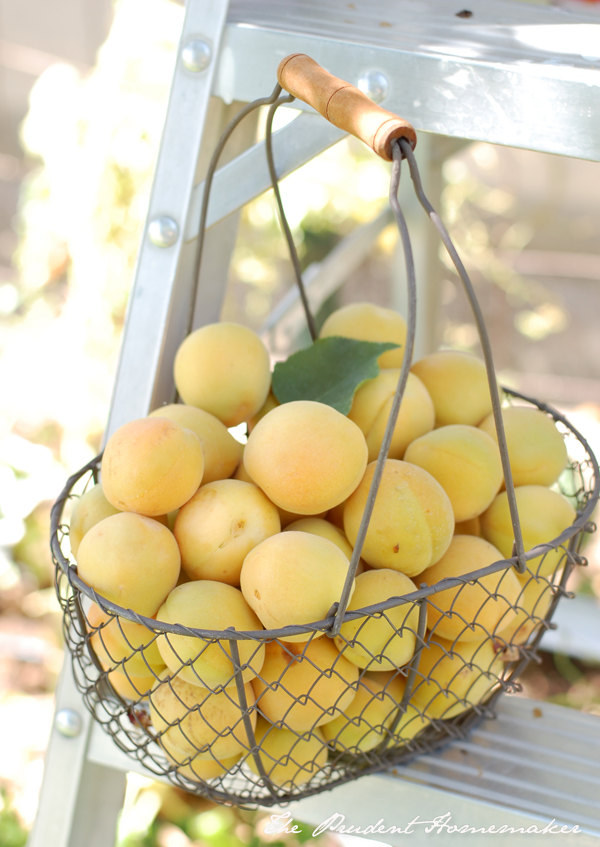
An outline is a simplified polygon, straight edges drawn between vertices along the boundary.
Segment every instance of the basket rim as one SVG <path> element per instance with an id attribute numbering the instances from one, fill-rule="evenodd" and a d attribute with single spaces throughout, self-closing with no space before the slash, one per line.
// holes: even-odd
<path id="1" fill-rule="evenodd" d="M 270 641 L 278 638 L 282 639 L 319 632 L 326 634 L 331 630 L 335 621 L 335 603 L 327 618 L 312 623 L 291 625 L 277 629 L 263 629 L 256 631 L 243 631 L 230 628 L 223 630 L 211 630 L 187 627 L 181 624 L 172 624 L 156 620 L 119 605 L 103 597 L 79 577 L 76 565 L 71 565 L 62 552 L 59 539 L 60 522 L 66 502 L 70 499 L 73 486 L 88 472 L 97 470 L 102 458 L 102 452 L 69 477 L 51 510 L 51 549 L 57 566 L 67 576 L 70 586 L 97 604 L 104 612 L 144 626 L 157 634 L 162 633 L 192 637 L 215 641 L 234 640 Z M 586 439 L 563 414 L 545 402 L 539 401 L 513 389 L 502 387 L 504 392 L 510 396 L 527 401 L 550 415 L 569 429 L 584 448 L 594 476 L 594 485 L 583 508 L 573 523 L 554 539 L 538 545 L 525 553 L 525 560 L 531 560 L 563 545 L 584 529 L 594 510 L 600 496 L 600 469 L 597 460 Z M 420 602 L 438 593 L 518 565 L 517 556 L 499 560 L 485 567 L 458 577 L 449 577 L 405 595 L 390 598 L 360 609 L 344 612 L 343 623 L 367 616 L 375 615 L 404 604 Z M 578 555 L 571 551 L 567 551 L 568 556 Z"/>

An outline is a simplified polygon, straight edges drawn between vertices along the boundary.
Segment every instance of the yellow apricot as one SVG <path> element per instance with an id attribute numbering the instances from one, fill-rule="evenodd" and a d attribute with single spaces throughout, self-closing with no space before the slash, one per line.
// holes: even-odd
<path id="1" fill-rule="evenodd" d="M 244 713 L 236 687 L 214 691 L 184 681 L 179 675 L 171 678 L 163 674 L 163 681 L 149 693 L 151 720 L 159 742 L 175 748 L 188 756 L 197 756 L 199 760 L 219 761 L 239 755 L 251 747 L 244 723 Z M 254 705 L 254 695 L 250 684 L 243 687 L 251 725 L 255 728 L 257 715 Z"/>
<path id="2" fill-rule="evenodd" d="M 383 695 L 388 703 L 389 715 L 385 725 L 387 732 L 392 734 L 392 741 L 390 746 L 405 744 L 424 730 L 431 722 L 429 718 L 422 715 L 420 711 L 410 702 L 404 704 L 401 714 L 394 726 L 399 707 L 403 701 L 407 678 L 397 671 L 382 671 L 376 672 L 368 671 L 364 678 L 371 680 L 383 688 Z"/>
<path id="3" fill-rule="evenodd" d="M 487 509 L 498 492 L 503 478 L 502 466 L 497 445 L 493 439 L 476 427 L 457 424 L 440 427 L 418 438 L 409 445 L 405 454 L 405 461 L 415 464 L 427 471 L 438 481 L 450 499 L 456 522 L 467 521 L 479 515 Z"/>
<path id="4" fill-rule="evenodd" d="M 169 595 L 157 613 L 156 619 L 170 624 L 180 624 L 190 628 L 214 631 L 222 631 L 231 627 L 239 631 L 257 631 L 262 629 L 260 621 L 250 608 L 237 588 L 221 582 L 203 579 L 177 586 Z M 158 647 L 164 661 L 169 669 L 183 680 L 195 685 L 210 688 L 235 686 L 235 667 L 232 661 L 230 643 L 224 639 L 214 641 L 209 638 L 170 634 L 157 638 Z M 243 682 L 247 682 L 259 672 L 264 660 L 264 644 L 251 640 L 237 640 Z"/>
<path id="5" fill-rule="evenodd" d="M 160 672 L 165 666 L 157 646 L 156 634 L 144 626 L 121 617 L 111 616 L 105 613 L 94 602 L 87 613 L 87 617 L 91 635 L 90 642 L 104 669 L 116 670 L 131 677 L 141 677 Z"/>
<path id="6" fill-rule="evenodd" d="M 166 527 L 157 521 L 132 512 L 124 512 L 110 516 L 99 522 L 86 533 L 79 546 L 77 559 L 78 573 L 82 580 L 96 590 L 101 597 L 145 616 L 152 617 L 176 584 L 180 570 L 180 553 L 174 536 Z"/>
<path id="7" fill-rule="evenodd" d="M 115 692 L 121 697 L 126 700 L 136 701 L 148 696 L 149 692 L 160 682 L 155 674 L 149 674 L 137 676 L 119 672 L 118 670 L 113 670 L 108 673 L 108 679 Z M 157 671 L 157 674 L 164 670 L 164 662 Z"/>
<path id="8" fill-rule="evenodd" d="M 173 530 L 182 555 L 182 568 L 191 579 L 217 580 L 237 587 L 244 558 L 250 550 L 268 537 L 280 531 L 280 521 L 277 509 L 256 485 L 232 479 L 224 479 L 203 485 L 196 493 L 179 511 Z"/>
<path id="9" fill-rule="evenodd" d="M 492 410 L 492 403 L 486 369 L 483 361 L 466 352 L 451 350 L 443 350 L 426 356 L 412 365 L 411 371 L 421 379 L 430 395 L 435 408 L 436 427 L 454 424 L 463 424 L 477 426 Z"/>
<path id="10" fill-rule="evenodd" d="M 322 772 L 327 766 L 328 753 L 327 745 L 320 729 L 301 735 L 290 730 L 277 728 L 260 717 L 257 723 L 256 736 L 259 746 L 259 753 L 263 768 L 268 778 L 274 785 L 289 791 L 304 785 Z M 256 775 L 260 773 L 253 756 L 247 756 L 246 763 Z"/>
<path id="11" fill-rule="evenodd" d="M 105 496 L 112 505 L 125 511 L 135 512 L 151 517 L 165 514 L 183 505 L 197 490 L 202 480 L 204 463 L 200 441 L 195 433 L 166 418 L 148 417 L 129 422 L 118 429 L 111 437 L 106 446 L 102 461 L 102 480 Z"/>
<path id="12" fill-rule="evenodd" d="M 366 467 L 367 449 L 364 437 L 359 428 L 344 415 L 325 404 L 313 401 L 296 401 L 283 404 L 270 411 L 256 426 L 250 435 L 244 451 L 244 464 L 252 479 L 278 507 L 300 515 L 313 515 L 328 510 L 348 497 L 358 485 Z"/>
<path id="13" fill-rule="evenodd" d="M 194 782 L 213 780 L 227 773 L 240 761 L 242 753 L 220 760 L 203 758 L 203 754 L 192 755 L 181 750 L 173 743 L 167 735 L 163 735 L 160 742 L 167 755 L 168 759 L 175 765 L 178 774 Z"/>
<path id="14" fill-rule="evenodd" d="M 375 671 L 388 670 L 400 667 L 411 660 L 415 650 L 419 614 L 418 607 L 410 602 L 389 608 L 383 613 L 363 617 L 343 623 L 339 635 L 334 639 L 337 647 L 345 657 L 359 667 Z M 417 591 L 417 587 L 405 574 L 389 569 L 374 569 L 357 576 L 353 596 L 347 611 L 355 611 L 395 597 L 400 597 Z"/>
<path id="15" fill-rule="evenodd" d="M 407 325 L 405 319 L 395 311 L 367 302 L 357 302 L 342 307 L 331 314 L 325 321 L 319 334 L 321 338 L 332 336 L 340 336 L 359 340 L 377 342 L 390 342 L 400 345 L 397 349 L 388 350 L 378 358 L 380 368 L 401 368 L 406 342 Z"/>
<path id="16" fill-rule="evenodd" d="M 427 472 L 416 466 L 400 460 L 388 459 L 385 463 L 383 472 L 361 555 L 368 564 L 376 568 L 391 568 L 412 577 L 420 573 L 441 557 L 449 545 L 454 529 L 454 518 L 449 498 L 437 481 Z M 355 545 L 375 468 L 375 462 L 369 464 L 362 480 L 355 492 L 348 498 L 344 512 L 344 524 L 346 535 L 351 544 Z"/>
<path id="17" fill-rule="evenodd" d="M 76 502 L 69 521 L 69 538 L 72 555 L 76 557 L 80 542 L 88 530 L 101 520 L 114 514 L 118 514 L 120 510 L 114 507 L 105 497 L 101 484 L 96 484 L 85 492 Z"/>
<path id="18" fill-rule="evenodd" d="M 431 638 L 420 654 L 418 670 L 410 702 L 423 716 L 432 719 L 447 719 L 456 716 L 484 700 L 496 685 L 503 673 L 504 665 L 491 639 L 456 643 L 440 638 Z"/>
<path id="19" fill-rule="evenodd" d="M 285 527 L 285 531 L 297 531 L 306 532 L 326 538 L 335 543 L 350 561 L 352 554 L 352 547 L 341 530 L 323 518 L 308 517 L 297 520 L 289 524 Z"/>
<path id="20" fill-rule="evenodd" d="M 178 348 L 174 364 L 174 376 L 176 387 L 184 403 L 200 408 L 214 415 L 228 427 L 233 427 L 249 419 L 260 410 L 268 395 L 271 381 L 269 353 L 255 331 L 230 321 L 205 325 L 191 333 Z"/>
<path id="21" fill-rule="evenodd" d="M 330 639 L 325 636 L 313 639 L 307 644 L 296 644 L 274 641 L 267 644 L 265 661 L 259 676 L 251 682 L 255 694 L 258 708 L 270 721 L 297 732 L 305 732 L 331 721 L 349 706 L 356 694 L 356 685 L 359 675 L 358 668 L 340 654 Z"/>
<path id="22" fill-rule="evenodd" d="M 436 637 L 464 641 L 477 641 L 492 634 L 510 623 L 515 615 L 514 606 L 522 588 L 513 568 L 509 568 L 478 578 L 476 582 L 465 582 L 458 586 L 443 590 L 429 598 L 428 609 L 428 624 Z M 503 556 L 499 550 L 483 538 L 455 535 L 448 549 L 438 562 L 422 573 L 421 580 L 431 587 L 446 578 L 461 577 L 501 560 Z"/>
<path id="23" fill-rule="evenodd" d="M 514 486 L 535 485 L 550 486 L 556 481 L 567 464 L 568 458 L 565 443 L 552 418 L 539 409 L 522 406 L 512 406 L 502 410 L 502 414 Z M 480 428 L 498 442 L 494 418 L 491 414 L 479 424 Z"/>
<path id="24" fill-rule="evenodd" d="M 270 537 L 249 552 L 243 564 L 241 575 L 241 590 L 249 605 L 267 629 L 277 629 L 292 625 L 300 625 L 318 622 L 326 618 L 333 604 L 340 600 L 348 569 L 348 559 L 334 543 L 325 538 L 304 532 L 286 531 Z M 285 641 L 307 641 L 313 634 L 308 630 L 305 634 L 281 637 Z"/>
<path id="25" fill-rule="evenodd" d="M 380 371 L 379 375 L 363 384 L 356 392 L 348 417 L 359 426 L 365 437 L 368 449 L 368 462 L 374 461 L 379 455 L 399 378 L 400 369 L 386 369 Z M 435 422 L 435 413 L 433 403 L 423 383 L 413 374 L 409 374 L 388 454 L 389 458 L 402 459 L 409 444 L 417 438 L 432 430 Z"/>
<path id="26" fill-rule="evenodd" d="M 352 753 L 366 752 L 377 746 L 385 737 L 385 725 L 389 724 L 393 705 L 385 694 L 383 686 L 369 679 L 362 679 L 355 696 L 350 705 L 343 709 L 343 713 L 322 727 L 323 736 L 334 749 Z"/>
<path id="27" fill-rule="evenodd" d="M 164 417 L 195 433 L 200 440 L 204 461 L 204 470 L 202 478 L 203 485 L 213 481 L 230 478 L 242 459 L 243 446 L 231 434 L 220 420 L 208 412 L 193 406 L 182 404 L 171 404 L 160 407 L 152 412 L 149 417 Z"/>
<path id="28" fill-rule="evenodd" d="M 515 493 L 525 552 L 540 544 L 548 543 L 558 536 L 576 520 L 576 512 L 570 503 L 562 494 L 540 485 L 525 485 L 516 488 Z M 496 546 L 504 558 L 510 558 L 513 554 L 514 533 L 508 503 L 508 494 L 504 491 L 497 495 L 489 508 L 481 517 L 482 535 L 489 541 Z M 561 564 L 565 555 L 564 545 L 527 561 L 528 572 L 542 576 L 550 576 Z"/>
<path id="29" fill-rule="evenodd" d="M 496 635 L 496 640 L 499 645 L 521 645 L 526 643 L 534 631 L 537 633 L 554 597 L 553 583 L 542 577 L 531 577 L 527 574 L 520 576 L 519 581 L 523 589 L 517 600 L 517 612 L 512 621 L 505 627 L 499 630 Z"/>
<path id="30" fill-rule="evenodd" d="M 259 421 L 270 411 L 274 408 L 280 405 L 272 391 L 270 391 L 263 405 L 258 412 L 247 421 L 247 430 L 249 434 Z"/>

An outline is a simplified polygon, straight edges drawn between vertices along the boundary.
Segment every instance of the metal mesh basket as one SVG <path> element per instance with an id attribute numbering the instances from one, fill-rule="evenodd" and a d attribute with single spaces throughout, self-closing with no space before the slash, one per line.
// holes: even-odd
<path id="1" fill-rule="evenodd" d="M 503 691 L 518 690 L 517 678 L 535 655 L 574 566 L 585 563 L 579 552 L 583 534 L 595 528 L 589 521 L 600 491 L 598 465 L 585 440 L 562 415 L 544 404 L 505 389 L 507 401 L 540 409 L 553 419 L 567 446 L 569 462 L 557 485 L 577 511 L 576 521 L 556 538 L 525 553 L 498 397 L 492 389 L 496 425 L 515 537 L 515 555 L 459 577 L 448 578 L 364 608 L 348 608 L 350 594 L 411 362 L 414 339 L 416 291 L 408 233 L 397 200 L 401 159 L 407 158 L 420 200 L 439 229 L 461 275 L 478 324 L 491 387 L 495 384 L 490 344 L 468 277 L 442 225 L 423 195 L 410 143 L 403 138 L 393 144 L 391 201 L 405 249 L 409 295 L 407 348 L 390 417 L 341 600 L 327 619 L 307 625 L 252 632 L 202 630 L 156 621 L 107 601 L 80 579 L 71 553 L 65 509 L 99 478 L 100 456 L 69 479 L 52 512 L 52 550 L 56 567 L 56 587 L 63 611 L 65 639 L 72 655 L 76 683 L 90 712 L 121 749 L 157 776 L 164 775 L 177 785 L 223 803 L 272 805 L 309 795 L 439 748 L 453 739 L 464 737 L 481 718 L 491 716 L 494 700 Z M 279 195 L 270 144 L 270 128 L 275 107 L 291 100 L 277 87 L 272 96 L 247 107 L 226 131 L 212 161 L 207 179 L 200 238 L 202 242 L 210 182 L 226 139 L 242 117 L 258 105 L 270 105 L 267 127 L 267 149 L 272 177 L 311 332 L 316 335 Z"/>

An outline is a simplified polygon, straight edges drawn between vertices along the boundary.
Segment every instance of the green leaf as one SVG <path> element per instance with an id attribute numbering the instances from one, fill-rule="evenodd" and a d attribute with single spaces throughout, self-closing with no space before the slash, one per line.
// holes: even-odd
<path id="1" fill-rule="evenodd" d="M 336 336 L 329 336 L 315 341 L 310 347 L 293 354 L 284 362 L 280 362 L 275 365 L 272 382 L 273 393 L 280 403 L 302 400 L 316 401 L 329 405 L 346 415 L 350 410 L 354 394 L 363 383 L 377 376 L 380 369 L 376 359 L 383 353 L 400 346 L 394 343 L 362 341 Z"/>

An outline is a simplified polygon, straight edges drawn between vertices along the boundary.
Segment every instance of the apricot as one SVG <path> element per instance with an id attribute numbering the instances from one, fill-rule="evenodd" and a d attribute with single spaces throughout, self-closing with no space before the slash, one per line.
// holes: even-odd
<path id="1" fill-rule="evenodd" d="M 477 641 L 508 625 L 515 615 L 514 606 L 521 591 L 521 586 L 513 568 L 509 568 L 478 578 L 476 582 L 466 582 L 456 587 L 445 589 L 429 598 L 428 607 L 428 625 L 436 637 L 464 641 Z M 504 558 L 499 550 L 483 538 L 455 535 L 448 549 L 438 562 L 422 573 L 421 580 L 431 587 L 446 578 L 461 577 L 494 563 Z"/>
<path id="2" fill-rule="evenodd" d="M 165 667 L 156 642 L 157 637 L 155 633 L 144 626 L 121 617 L 110 616 L 104 612 L 95 603 L 90 606 L 87 616 L 91 634 L 90 642 L 104 669 L 116 670 L 131 677 L 142 677 L 159 673 Z"/>
<path id="3" fill-rule="evenodd" d="M 348 570 L 348 559 L 334 543 L 325 538 L 304 532 L 286 531 L 270 537 L 250 551 L 244 562 L 241 573 L 241 590 L 247 602 L 267 629 L 277 629 L 292 625 L 300 625 L 318 622 L 326 618 L 333 605 L 340 599 Z M 308 631 L 299 635 L 279 636 L 286 641 L 307 641 L 313 633 Z"/>
<path id="4" fill-rule="evenodd" d="M 426 356 L 412 365 L 411 370 L 422 381 L 431 397 L 435 408 L 436 427 L 457 424 L 476 426 L 488 415 L 492 412 L 492 403 L 486 369 L 483 361 L 466 352 L 451 350 L 443 350 Z"/>
<path id="5" fill-rule="evenodd" d="M 225 479 L 203 485 L 189 501 L 180 509 L 174 525 L 174 534 L 181 552 L 183 570 L 193 580 L 204 579 L 220 581 L 238 587 L 243 561 L 249 551 L 262 541 L 280 531 L 280 521 L 277 509 L 256 485 L 232 479 Z"/>
<path id="6" fill-rule="evenodd" d="M 504 665 L 491 639 L 455 643 L 441 638 L 432 638 L 423 649 L 420 655 L 418 671 L 410 702 L 424 717 L 432 719 L 447 719 L 456 716 L 484 700 L 496 685 L 503 673 Z"/>
<path id="7" fill-rule="evenodd" d="M 174 378 L 177 389 L 184 403 L 200 408 L 214 415 L 228 427 L 233 427 L 249 419 L 261 409 L 268 395 L 271 381 L 269 353 L 258 335 L 247 327 L 232 322 L 220 322 L 206 325 L 192 332 L 179 347 L 174 361 Z"/>
<path id="8" fill-rule="evenodd" d="M 383 688 L 383 695 L 388 704 L 389 714 L 385 724 L 386 734 L 392 734 L 391 746 L 405 744 L 424 730 L 431 723 L 430 719 L 422 715 L 418 709 L 409 702 L 404 704 L 401 714 L 394 727 L 395 719 L 403 700 L 406 684 L 406 677 L 396 671 L 380 671 L 376 672 L 368 671 L 363 678 L 371 680 Z"/>
<path id="9" fill-rule="evenodd" d="M 69 523 L 69 538 L 72 555 L 76 557 L 80 542 L 88 530 L 101 520 L 114 514 L 118 514 L 120 510 L 116 508 L 106 499 L 101 484 L 96 484 L 85 492 L 77 501 L 73 509 Z"/>
<path id="10" fill-rule="evenodd" d="M 371 670 L 389 670 L 400 667 L 410 661 L 415 650 L 419 613 L 418 607 L 410 602 L 389 608 L 385 612 L 343 622 L 339 635 L 334 639 L 337 647 L 347 659 L 359 667 Z M 403 573 L 389 569 L 374 569 L 356 576 L 354 593 L 348 607 L 348 612 L 364 608 L 395 597 L 400 597 L 417 591 L 417 586 Z"/>
<path id="11" fill-rule="evenodd" d="M 542 577 L 537 579 L 526 574 L 524 580 L 522 575 L 519 580 L 522 586 L 522 591 L 517 600 L 517 611 L 515 616 L 509 624 L 497 632 L 497 643 L 501 646 L 505 644 L 516 645 L 521 645 L 526 643 L 534 631 L 537 633 L 554 597 L 554 589 L 552 583 Z"/>
<path id="12" fill-rule="evenodd" d="M 244 452 L 244 464 L 251 478 L 279 508 L 301 515 L 314 515 L 332 508 L 350 495 L 360 482 L 367 463 L 367 448 L 363 434 L 358 427 L 344 415 L 325 404 L 313 401 L 296 401 L 283 404 L 270 411 L 255 427 L 249 437 Z"/>
<path id="13" fill-rule="evenodd" d="M 132 512 L 123 512 L 104 519 L 91 528 L 83 538 L 79 546 L 77 559 L 78 573 L 82 580 L 96 590 L 101 597 L 148 617 L 153 617 L 177 582 L 180 570 L 180 553 L 174 536 L 165 526 L 155 520 Z"/>
<path id="14" fill-rule="evenodd" d="M 457 424 L 440 427 L 418 438 L 409 445 L 405 454 L 405 460 L 426 470 L 438 481 L 450 499 L 456 522 L 466 521 L 476 517 L 487 509 L 498 492 L 502 482 L 503 474 L 499 451 L 493 439 L 476 427 Z"/>
<path id="15" fill-rule="evenodd" d="M 246 602 L 238 589 L 225 583 L 204 579 L 183 584 L 173 589 L 157 613 L 157 620 L 172 624 L 180 624 L 187 627 L 212 631 L 222 631 L 231 627 L 239 631 L 257 631 L 262 629 L 261 623 Z M 158 648 L 167 667 L 185 681 L 195 685 L 210 688 L 235 686 L 235 667 L 232 661 L 230 644 L 226 639 L 214 640 L 208 638 L 170 634 L 157 638 Z M 264 660 L 264 644 L 249 640 L 237 640 L 243 682 L 247 682 L 259 672 Z"/>
<path id="16" fill-rule="evenodd" d="M 295 531 L 306 532 L 326 538 L 336 544 L 346 557 L 350 560 L 352 553 L 352 547 L 341 530 L 323 518 L 309 517 L 297 520 L 289 524 L 285 527 L 285 531 Z"/>
<path id="17" fill-rule="evenodd" d="M 149 693 L 159 682 L 156 675 L 152 674 L 141 675 L 139 676 L 123 673 L 118 670 L 113 670 L 108 673 L 108 679 L 113 689 L 119 696 L 125 700 L 137 701 L 148 696 Z M 160 667 L 164 670 L 164 662 Z"/>
<path id="18" fill-rule="evenodd" d="M 196 434 L 166 418 L 148 417 L 129 422 L 118 429 L 111 437 L 106 446 L 102 461 L 102 482 L 106 498 L 114 506 L 125 511 L 135 512 L 151 517 L 165 514 L 183 505 L 197 490 L 202 480 L 204 464 L 201 444 Z"/>
<path id="19" fill-rule="evenodd" d="M 288 729 L 302 733 L 331 721 L 348 707 L 356 695 L 356 686 L 359 674 L 358 668 L 340 654 L 330 639 L 326 637 L 312 638 L 308 644 L 284 643 L 274 641 L 267 644 L 264 664 L 259 676 L 252 683 L 258 708 L 271 722 L 282 725 Z"/>
<path id="20" fill-rule="evenodd" d="M 270 724 L 260 716 L 255 734 L 260 746 L 259 753 L 266 776 L 276 786 L 288 791 L 305 784 L 318 775 L 327 767 L 328 752 L 326 743 L 320 730 L 316 729 L 309 733 L 299 735 L 291 730 L 278 728 Z M 246 762 L 256 776 L 260 773 L 253 756 L 248 756 Z"/>
<path id="21" fill-rule="evenodd" d="M 404 461 L 388 459 L 385 463 L 383 472 L 361 555 L 368 564 L 376 568 L 391 568 L 412 577 L 420 573 L 440 558 L 450 543 L 454 528 L 454 518 L 450 500 L 438 482 L 426 471 Z M 349 541 L 354 547 L 367 500 L 376 464 L 370 463 L 357 489 L 347 500 L 344 512 L 344 528 Z"/>
<path id="22" fill-rule="evenodd" d="M 264 403 L 257 413 L 250 418 L 247 422 L 247 430 L 249 434 L 259 421 L 271 410 L 279 405 L 279 402 L 271 390 Z"/>
<path id="23" fill-rule="evenodd" d="M 391 342 L 399 345 L 397 349 L 393 349 L 385 352 L 378 358 L 380 368 L 401 368 L 406 341 L 407 327 L 405 319 L 395 311 L 367 302 L 357 302 L 342 307 L 334 312 L 325 320 L 319 334 L 321 338 L 332 336 L 340 336 L 359 340 L 377 342 Z"/>
<path id="24" fill-rule="evenodd" d="M 334 749 L 355 754 L 373 749 L 385 738 L 385 725 L 389 724 L 393 707 L 389 697 L 386 697 L 383 686 L 371 680 L 362 679 L 355 696 L 350 705 L 343 709 L 343 713 L 322 727 L 323 736 Z"/>
<path id="25" fill-rule="evenodd" d="M 501 410 L 514 486 L 535 485 L 550 486 L 555 482 L 566 466 L 568 459 L 566 445 L 552 418 L 539 409 L 522 406 L 513 406 Z M 494 418 L 491 414 L 478 426 L 497 442 L 497 436 Z"/>
<path id="26" fill-rule="evenodd" d="M 368 462 L 374 461 L 378 457 L 383 440 L 399 379 L 400 369 L 387 369 L 381 371 L 378 376 L 366 382 L 356 391 L 348 417 L 359 426 L 365 437 L 368 449 Z M 402 459 L 409 444 L 417 438 L 432 430 L 435 422 L 435 412 L 433 403 L 423 383 L 413 374 L 409 374 L 388 453 L 389 458 Z"/>
<path id="27" fill-rule="evenodd" d="M 178 675 L 170 679 L 166 676 L 149 695 L 151 721 L 160 743 L 176 748 L 188 756 L 197 756 L 199 760 L 217 761 L 240 755 L 251 746 L 244 723 L 242 706 L 235 687 L 212 692 L 207 689 L 188 683 Z M 254 695 L 250 684 L 245 684 L 244 691 L 249 716 L 253 729 L 256 725 L 257 714 L 254 706 Z"/>
<path id="28" fill-rule="evenodd" d="M 515 488 L 515 493 L 524 547 L 526 552 L 538 545 L 552 541 L 573 523 L 576 518 L 576 513 L 572 505 L 562 494 L 540 485 L 526 485 Z M 498 548 L 504 558 L 512 557 L 514 534 L 508 503 L 508 494 L 504 491 L 497 495 L 490 507 L 481 517 L 482 535 Z M 562 546 L 527 561 L 528 572 L 543 576 L 550 576 L 560 565 L 566 553 Z"/>
<path id="29" fill-rule="evenodd" d="M 172 742 L 168 736 L 164 735 L 161 739 L 161 745 L 165 751 L 169 760 L 175 765 L 178 774 L 192 781 L 206 781 L 218 778 L 231 770 L 240 760 L 242 754 L 220 760 L 203 758 L 203 754 L 191 755 L 179 749 Z"/>
<path id="30" fill-rule="evenodd" d="M 220 420 L 208 412 L 193 406 L 182 404 L 171 404 L 160 407 L 152 412 L 149 417 L 164 417 L 195 433 L 200 440 L 204 461 L 204 470 L 202 478 L 203 485 L 214 481 L 231 477 L 242 459 L 243 446 L 231 434 Z"/>

